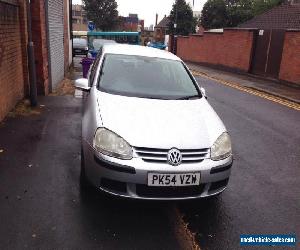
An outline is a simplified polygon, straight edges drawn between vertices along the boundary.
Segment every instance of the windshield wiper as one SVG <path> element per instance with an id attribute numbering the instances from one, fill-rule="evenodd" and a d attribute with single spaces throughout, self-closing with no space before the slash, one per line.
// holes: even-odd
<path id="1" fill-rule="evenodd" d="M 175 99 L 177 100 L 189 100 L 195 98 L 200 98 L 200 96 L 198 95 L 193 95 L 189 96 L 186 96 L 178 98 Z"/>

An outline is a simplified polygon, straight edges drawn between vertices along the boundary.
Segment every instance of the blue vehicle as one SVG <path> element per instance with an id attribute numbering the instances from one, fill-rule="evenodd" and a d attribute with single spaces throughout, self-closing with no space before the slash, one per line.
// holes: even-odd
<path id="1" fill-rule="evenodd" d="M 151 47 L 156 48 L 161 50 L 165 50 L 167 46 L 165 44 L 158 42 L 153 42 L 149 44 L 148 47 Z"/>

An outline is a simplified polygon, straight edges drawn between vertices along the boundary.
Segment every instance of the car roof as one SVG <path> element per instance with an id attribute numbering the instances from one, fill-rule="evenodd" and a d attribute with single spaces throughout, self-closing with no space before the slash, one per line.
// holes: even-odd
<path id="1" fill-rule="evenodd" d="M 119 44 L 104 44 L 103 47 L 103 53 L 106 54 L 112 54 L 133 55 L 149 57 L 152 57 L 166 59 L 180 61 L 182 60 L 173 54 L 167 51 L 161 50 L 154 48 L 137 45 Z"/>

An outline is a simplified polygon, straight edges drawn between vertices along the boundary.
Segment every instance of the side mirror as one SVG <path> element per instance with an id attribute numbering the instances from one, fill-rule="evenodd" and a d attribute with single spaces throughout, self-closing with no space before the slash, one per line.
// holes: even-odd
<path id="1" fill-rule="evenodd" d="M 88 84 L 88 79 L 84 78 L 80 78 L 80 79 L 75 80 L 75 88 L 83 91 L 90 91 L 90 88 Z"/>
<path id="2" fill-rule="evenodd" d="M 206 90 L 202 87 L 200 87 L 200 90 L 203 96 L 207 99 Z"/>

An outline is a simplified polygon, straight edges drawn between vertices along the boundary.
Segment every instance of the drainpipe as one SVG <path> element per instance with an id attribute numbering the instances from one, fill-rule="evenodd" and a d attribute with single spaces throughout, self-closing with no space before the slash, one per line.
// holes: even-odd
<path id="1" fill-rule="evenodd" d="M 70 34 L 71 48 L 72 52 L 71 50 L 72 56 L 72 64 L 70 65 L 74 66 L 73 51 L 73 32 L 72 17 L 72 0 L 70 0 L 69 3 L 69 30 Z"/>
<path id="2" fill-rule="evenodd" d="M 28 67 L 29 71 L 30 91 L 30 102 L 32 107 L 37 106 L 37 93 L 36 74 L 35 60 L 34 49 L 34 44 L 32 40 L 32 32 L 31 25 L 32 27 L 31 12 L 31 5 L 30 0 L 28 0 L 27 5 L 27 20 L 28 40 L 27 48 L 28 58 Z"/>

